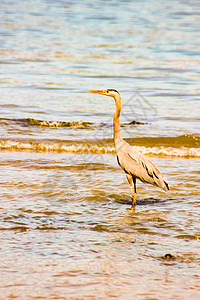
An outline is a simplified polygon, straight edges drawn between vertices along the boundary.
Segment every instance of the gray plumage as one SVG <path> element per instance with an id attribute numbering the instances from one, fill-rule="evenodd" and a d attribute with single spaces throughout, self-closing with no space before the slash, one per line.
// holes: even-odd
<path id="1" fill-rule="evenodd" d="M 142 182 L 154 185 L 159 187 L 165 191 L 169 191 L 169 186 L 167 180 L 164 176 L 154 164 L 145 156 L 138 151 L 136 149 L 134 146 L 130 146 L 127 142 L 124 141 L 121 135 L 120 124 L 121 100 L 119 92 L 113 89 L 109 89 L 105 90 L 94 90 L 89 92 L 95 93 L 112 97 L 115 99 L 116 109 L 114 115 L 114 140 L 117 158 L 119 164 L 126 174 L 128 180 L 131 188 L 132 196 L 132 209 L 136 208 L 135 207 L 137 195 L 136 190 L 136 179 L 140 179 Z M 133 182 L 134 184 L 134 191 L 133 188 Z"/>
<path id="2" fill-rule="evenodd" d="M 126 142 L 123 139 L 122 142 L 118 146 L 116 150 L 117 154 L 117 158 L 118 162 L 121 167 L 126 173 L 131 175 L 141 180 L 142 182 L 151 184 L 159 187 L 166 191 L 169 190 L 168 184 L 166 179 L 156 166 L 156 165 L 143 155 L 139 152 L 132 146 L 131 146 Z"/>

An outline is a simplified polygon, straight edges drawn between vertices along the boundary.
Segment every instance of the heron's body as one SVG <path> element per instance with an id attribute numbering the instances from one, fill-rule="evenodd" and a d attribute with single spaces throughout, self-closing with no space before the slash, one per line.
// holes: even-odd
<path id="1" fill-rule="evenodd" d="M 90 91 L 90 92 L 109 96 L 114 97 L 116 105 L 116 109 L 114 115 L 114 140 L 117 158 L 119 164 L 126 174 L 128 180 L 131 187 L 132 197 L 132 208 L 135 207 L 137 195 L 136 190 L 136 179 L 140 179 L 142 182 L 151 184 L 159 187 L 166 191 L 170 189 L 169 188 L 167 180 L 155 165 L 146 157 L 138 151 L 136 150 L 134 146 L 130 146 L 127 142 L 124 141 L 121 135 L 120 124 L 121 100 L 120 94 L 116 90 L 108 89 L 103 91 L 99 90 L 95 91 Z M 133 182 L 134 184 L 134 190 L 133 187 Z"/>

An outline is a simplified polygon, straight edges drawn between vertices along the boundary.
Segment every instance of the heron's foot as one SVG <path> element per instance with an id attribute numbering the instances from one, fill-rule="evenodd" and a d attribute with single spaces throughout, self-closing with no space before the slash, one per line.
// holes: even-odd
<path id="1" fill-rule="evenodd" d="M 134 207 L 135 209 L 137 197 L 137 193 L 134 193 L 132 196 L 132 209 Z"/>
<path id="2" fill-rule="evenodd" d="M 136 205 L 137 204 L 133 205 L 132 204 L 131 208 L 127 208 L 128 211 L 133 212 L 135 211 Z"/>
<path id="3" fill-rule="evenodd" d="M 134 212 L 136 207 L 136 203 L 137 195 L 138 194 L 134 193 L 132 199 L 132 204 L 131 208 L 128 208 L 128 210 Z"/>

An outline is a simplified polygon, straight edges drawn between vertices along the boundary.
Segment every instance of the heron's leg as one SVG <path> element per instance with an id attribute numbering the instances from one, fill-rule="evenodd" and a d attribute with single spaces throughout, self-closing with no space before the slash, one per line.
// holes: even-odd
<path id="1" fill-rule="evenodd" d="M 136 178 L 135 177 L 131 177 L 133 178 L 134 188 L 134 192 L 132 198 L 132 207 L 136 205 L 137 196 L 136 185 Z"/>
<path id="2" fill-rule="evenodd" d="M 128 181 L 130 185 L 132 197 L 132 208 L 130 208 L 134 210 L 135 208 L 137 196 L 136 189 L 136 178 L 131 176 L 132 175 L 126 174 Z M 134 183 L 134 190 L 133 187 L 133 181 Z"/>

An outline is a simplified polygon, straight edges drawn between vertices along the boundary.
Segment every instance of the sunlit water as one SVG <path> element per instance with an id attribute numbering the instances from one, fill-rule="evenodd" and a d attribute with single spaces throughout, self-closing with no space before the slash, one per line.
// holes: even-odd
<path id="1" fill-rule="evenodd" d="M 200 67 L 199 48 L 200 44 L 199 1 L 193 1 L 104 1 L 16 1 L 1 1 L 0 8 L 0 74 L 1 86 L 0 109 L 0 252 L 0 299 L 200 299 L 200 191 L 200 133 L 199 79 Z M 122 135 L 155 163 L 167 177 L 171 190 L 167 193 L 155 187 L 138 183 L 138 202 L 134 214 L 128 210 L 131 204 L 131 194 L 125 175 L 117 164 L 113 143 L 112 120 L 115 107 L 113 99 L 88 93 L 89 89 L 115 88 L 120 91 L 122 98 Z"/>

